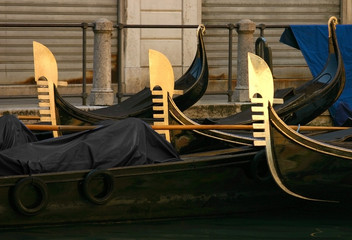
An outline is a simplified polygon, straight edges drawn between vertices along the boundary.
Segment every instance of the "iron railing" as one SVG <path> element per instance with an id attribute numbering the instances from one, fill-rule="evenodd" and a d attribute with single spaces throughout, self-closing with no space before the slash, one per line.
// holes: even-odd
<path id="1" fill-rule="evenodd" d="M 71 23 L 56 24 L 54 23 L 4 23 L 0 23 L 0 28 L 15 28 L 13 27 L 22 28 L 81 28 L 82 30 L 82 79 L 83 77 L 82 84 L 82 91 L 81 95 L 82 99 L 82 104 L 86 106 L 86 100 L 88 95 L 86 91 L 86 60 L 87 46 L 86 48 L 87 37 L 86 32 L 88 28 L 89 27 L 93 28 L 95 24 L 91 23 L 88 23 L 84 22 L 79 24 Z"/>
<path id="2" fill-rule="evenodd" d="M 80 96 L 82 99 L 82 104 L 86 106 L 86 100 L 88 95 L 86 90 L 87 86 L 86 73 L 87 69 L 86 65 L 87 59 L 86 60 L 87 46 L 87 28 L 94 28 L 94 23 L 88 23 L 84 22 L 79 24 L 71 23 L 58 24 L 52 23 L 0 23 L 0 28 L 9 28 L 13 27 L 28 28 L 81 28 L 82 32 L 82 92 Z M 116 95 L 119 104 L 121 102 L 124 95 L 122 91 L 122 81 L 123 83 L 122 74 L 122 54 L 118 54 L 122 51 L 123 42 L 122 41 L 122 33 L 123 29 L 134 28 L 175 28 L 179 29 L 192 28 L 198 28 L 198 25 L 166 25 L 124 24 L 120 23 L 113 26 L 117 29 L 117 49 L 118 53 L 117 66 L 117 87 L 118 91 Z M 230 24 L 216 25 L 204 25 L 208 29 L 216 28 L 219 29 L 228 29 L 228 78 L 227 91 L 222 94 L 228 95 L 228 101 L 230 102 L 233 94 L 232 87 L 232 70 L 233 62 L 232 55 L 233 47 L 232 49 L 233 31 L 234 29 L 238 28 L 238 24 L 228 23 Z M 264 38 L 264 30 L 268 28 L 286 28 L 290 25 L 270 25 L 260 24 L 255 27 L 260 30 L 261 42 L 256 44 L 256 48 L 257 54 L 261 54 L 270 61 L 271 56 L 265 55 L 269 50 Z"/>

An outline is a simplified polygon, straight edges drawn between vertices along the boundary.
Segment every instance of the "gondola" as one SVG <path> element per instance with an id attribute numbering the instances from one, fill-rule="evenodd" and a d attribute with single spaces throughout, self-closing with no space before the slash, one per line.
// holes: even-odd
<path id="1" fill-rule="evenodd" d="M 257 146 L 266 146 L 266 155 L 270 171 L 277 184 L 282 190 L 291 195 L 301 199 L 322 202 L 329 202 L 350 203 L 352 199 L 352 146 L 350 141 L 351 137 L 351 130 L 346 131 L 323 134 L 319 136 L 309 137 L 296 131 L 289 127 L 277 113 L 273 106 L 273 80 L 269 68 L 265 65 L 264 60 L 258 58 L 252 55 L 250 57 L 251 61 L 264 66 L 261 71 L 250 70 L 249 75 L 251 88 L 250 93 L 253 103 L 258 104 L 253 111 L 255 119 L 260 119 L 261 122 L 253 124 L 253 128 L 257 130 L 252 135 L 258 139 L 253 143 Z"/>
<path id="2" fill-rule="evenodd" d="M 182 161 L 135 166 L 118 167 L 101 170 L 90 169 L 52 173 L 43 173 L 0 177 L 0 201 L 1 211 L 0 228 L 31 226 L 40 226 L 65 224 L 92 223 L 150 221 L 183 218 L 224 216 L 285 208 L 289 206 L 288 202 L 295 201 L 284 194 L 270 182 L 258 182 L 248 175 L 248 167 L 255 152 L 240 152 L 223 154 L 214 152 L 196 156 L 181 157 Z"/>
<path id="3" fill-rule="evenodd" d="M 270 181 L 258 181 L 249 174 L 250 163 L 258 150 L 252 148 L 230 149 L 178 156 L 167 141 L 150 129 L 149 125 L 139 119 L 129 118 L 119 121 L 112 121 L 94 130 L 67 135 L 34 143 L 28 140 L 28 130 L 21 124 L 13 135 L 14 128 L 4 129 L 2 137 L 12 144 L 19 134 L 24 133 L 27 143 L 21 142 L 0 152 L 1 175 L 0 180 L 0 228 L 27 226 L 39 226 L 64 224 L 118 222 L 149 221 L 174 218 L 217 216 L 290 207 L 295 199 L 286 195 Z M 141 141 L 147 156 L 152 155 L 160 160 L 156 162 L 147 157 L 148 163 L 133 165 L 114 166 L 114 161 L 121 162 L 122 154 L 114 154 L 106 158 L 97 156 L 106 156 L 103 151 L 119 151 L 120 145 L 114 146 L 118 141 L 122 144 Z M 124 158 L 123 162 L 132 162 L 144 156 L 134 145 L 124 148 Z M 160 149 L 162 154 L 155 154 L 152 148 Z M 5 169 L 15 173 L 10 175 L 4 174 Z M 13 126 L 15 122 L 10 118 L 7 123 Z M 95 167 L 79 168 L 86 165 Z M 159 142 L 156 146 L 153 141 Z"/>
<path id="4" fill-rule="evenodd" d="M 64 99 L 55 88 L 55 104 L 60 117 L 57 121 L 64 125 L 76 125 L 95 124 L 101 121 L 109 119 L 123 119 L 129 117 L 135 117 L 147 119 L 152 117 L 152 106 L 150 88 L 146 88 L 130 97 L 121 103 L 111 106 L 89 111 L 85 111 L 81 110 L 64 100 Z M 197 31 L 198 42 L 196 55 L 190 67 L 182 77 L 175 81 L 175 89 L 183 91 L 181 95 L 175 96 L 174 100 L 180 110 L 183 111 L 187 109 L 199 100 L 205 92 L 208 84 L 208 67 L 203 37 L 205 30 L 204 26 L 200 25 Z M 38 43 L 34 43 L 34 57 L 35 61 L 36 81 L 39 77 L 53 75 L 53 72 L 57 72 L 56 62 L 52 67 L 41 67 L 48 55 L 52 55 L 51 59 L 55 60 L 55 58 L 50 51 L 44 46 Z M 57 79 L 53 80 L 47 77 L 48 80 L 53 81 L 56 85 Z"/>
<path id="5" fill-rule="evenodd" d="M 87 223 L 115 223 L 141 221 L 153 221 L 167 219 L 224 216 L 267 211 L 269 215 L 272 211 L 306 207 L 312 212 L 312 207 L 305 202 L 286 194 L 271 180 L 261 181 L 252 177 L 250 173 L 251 163 L 258 150 L 254 148 L 230 149 L 211 151 L 194 154 L 181 155 L 179 161 L 170 161 L 141 165 L 86 169 L 63 169 L 66 164 L 76 166 L 74 158 L 66 158 L 64 163 L 55 158 L 55 154 L 47 156 L 47 162 L 57 164 L 63 171 L 31 172 L 25 174 L 0 176 L 0 210 L 2 217 L 0 221 L 0 228 L 17 228 L 21 227 Z M 29 170 L 23 166 L 29 165 L 34 166 L 29 158 L 28 149 L 34 149 L 29 145 L 21 142 L 15 149 L 9 148 L 8 152 L 0 151 L 2 165 L 7 164 L 10 170 L 19 169 L 24 172 Z M 110 128 L 106 127 L 91 131 L 45 140 L 37 145 L 41 155 L 43 148 L 49 147 L 62 156 L 67 152 L 58 150 L 52 143 L 62 145 L 67 139 L 74 138 L 81 147 L 85 147 L 89 135 L 102 131 L 101 136 L 109 137 L 104 131 L 110 132 Z M 22 162 L 16 157 L 13 164 L 8 159 L 4 158 L 9 152 L 22 156 Z M 95 139 L 104 149 L 115 141 L 100 143 L 100 137 Z M 140 128 L 136 129 L 133 125 L 124 133 L 131 135 L 133 129 L 140 134 Z M 112 121 L 114 125 L 123 122 L 129 124 L 129 118 L 121 121 Z M 143 127 L 152 133 L 146 123 L 139 120 Z M 84 151 L 89 157 L 94 156 L 94 151 Z M 160 140 L 160 135 L 153 133 L 154 137 Z M 161 141 L 163 145 L 170 149 L 166 142 Z M 106 163 L 105 159 L 94 159 Z M 110 137 L 115 137 L 119 134 L 110 134 Z M 73 151 L 77 155 L 83 151 Z M 97 144 L 90 144 L 94 149 Z M 115 159 L 108 160 L 119 160 L 117 154 Z M 14 137 L 9 130 L 10 137 Z M 22 168 L 20 162 L 24 163 Z"/>

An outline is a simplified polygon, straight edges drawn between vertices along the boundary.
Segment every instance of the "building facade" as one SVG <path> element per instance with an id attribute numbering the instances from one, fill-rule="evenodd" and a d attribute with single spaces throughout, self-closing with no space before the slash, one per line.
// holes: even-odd
<path id="1" fill-rule="evenodd" d="M 29 83 L 33 81 L 33 66 L 32 41 L 37 41 L 46 45 L 52 50 L 58 61 L 59 75 L 60 80 L 67 80 L 71 83 L 80 83 L 82 79 L 82 38 L 83 32 L 81 26 L 17 26 L 12 24 L 71 24 L 92 23 L 102 17 L 107 18 L 115 24 L 120 23 L 129 24 L 196 25 L 202 23 L 206 25 L 217 25 L 236 24 L 242 19 L 250 19 L 257 24 L 274 25 L 307 24 L 326 24 L 329 17 L 333 15 L 339 18 L 342 24 L 352 24 L 352 0 L 289 0 L 285 1 L 277 0 L 121 0 L 80 1 L 63 0 L 2 0 L 0 4 L 1 13 L 0 18 L 0 58 L 0 85 Z M 148 49 L 152 48 L 163 52 L 170 60 L 174 68 L 176 78 L 180 76 L 191 63 L 196 49 L 196 29 L 165 29 L 128 28 L 123 29 L 121 53 L 117 52 L 117 30 L 112 33 L 112 81 L 116 83 L 117 55 L 121 54 L 123 90 L 124 93 L 133 93 L 148 85 Z M 309 78 L 310 73 L 300 52 L 279 42 L 279 37 L 285 28 L 265 28 L 264 35 L 273 52 L 274 77 L 280 79 Z M 221 28 L 208 28 L 205 37 L 205 41 L 209 65 L 210 76 L 216 92 L 216 85 L 224 86 L 228 72 L 228 30 Z M 93 62 L 93 30 L 88 26 L 86 43 L 87 49 L 87 80 L 91 81 Z M 234 30 L 232 41 L 233 51 L 232 79 L 236 79 L 236 72 L 237 36 Z M 259 29 L 254 36 L 259 36 Z"/>

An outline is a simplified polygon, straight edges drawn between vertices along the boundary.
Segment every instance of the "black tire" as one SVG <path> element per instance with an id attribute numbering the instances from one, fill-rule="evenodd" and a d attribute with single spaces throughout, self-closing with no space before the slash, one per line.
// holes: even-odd
<path id="1" fill-rule="evenodd" d="M 113 174 L 109 171 L 105 170 L 91 170 L 86 176 L 83 182 L 83 192 L 86 198 L 91 202 L 95 204 L 100 205 L 107 203 L 111 198 L 114 191 L 114 188 L 115 182 Z M 104 188 L 101 193 L 101 194 L 96 195 L 93 193 L 91 183 L 94 178 L 99 178 L 97 177 L 102 177 L 104 181 Z"/>
<path id="2" fill-rule="evenodd" d="M 48 202 L 48 191 L 46 183 L 40 179 L 35 177 L 27 177 L 22 179 L 17 182 L 13 189 L 12 194 L 11 200 L 12 200 L 17 211 L 18 210 L 22 214 L 30 216 L 38 214 L 41 211 L 47 206 Z M 27 186 L 31 185 L 36 189 L 39 191 L 35 191 L 39 194 L 39 202 L 31 206 L 25 206 L 25 205 L 22 198 L 21 200 L 21 195 L 25 187 L 29 187 Z"/>

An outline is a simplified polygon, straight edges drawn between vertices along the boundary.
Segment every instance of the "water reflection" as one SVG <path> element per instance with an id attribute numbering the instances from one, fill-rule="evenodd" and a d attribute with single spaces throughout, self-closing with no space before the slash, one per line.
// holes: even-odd
<path id="1" fill-rule="evenodd" d="M 268 212 L 259 214 L 243 214 L 235 216 L 215 218 L 159 221 L 151 222 L 95 224 L 58 226 L 3 230 L 0 234 L 1 239 L 71 239 L 78 240 L 97 239 L 101 240 L 124 239 L 151 239 L 155 240 L 162 239 L 237 239 L 245 240 L 250 239 L 268 239 L 272 240 L 303 239 L 352 239 L 352 227 L 350 218 L 346 215 L 341 216 L 321 213 L 299 212 L 291 212 L 271 213 Z"/>

